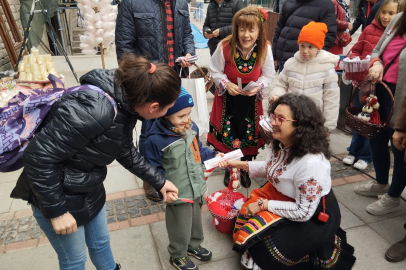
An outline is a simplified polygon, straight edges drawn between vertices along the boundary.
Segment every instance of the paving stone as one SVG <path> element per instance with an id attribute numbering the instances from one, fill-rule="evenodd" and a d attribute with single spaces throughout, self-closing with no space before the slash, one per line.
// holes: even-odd
<path id="1" fill-rule="evenodd" d="M 121 215 L 126 214 L 126 210 L 124 209 L 116 211 L 116 215 Z"/>
<path id="2" fill-rule="evenodd" d="M 146 216 L 144 215 L 150 215 L 151 214 L 151 210 L 148 208 L 145 208 L 141 209 L 141 211 L 142 215 Z"/>
<path id="3" fill-rule="evenodd" d="M 166 204 L 164 204 L 160 206 L 161 210 L 164 212 L 166 212 Z"/>
<path id="4" fill-rule="evenodd" d="M 20 232 L 22 233 L 18 233 L 16 237 L 14 242 L 26 241 L 27 240 L 31 239 L 29 232 Z"/>
<path id="5" fill-rule="evenodd" d="M 141 213 L 139 211 L 138 213 L 134 213 L 130 214 L 131 219 L 132 218 L 141 217 Z"/>
<path id="6" fill-rule="evenodd" d="M 157 205 L 153 206 L 150 207 L 150 208 L 152 212 L 153 213 L 157 213 L 161 212 L 161 210 L 159 206 Z"/>
<path id="7" fill-rule="evenodd" d="M 27 216 L 29 217 L 24 217 L 19 219 L 19 224 L 22 225 L 26 224 L 30 222 L 32 218 L 32 216 Z"/>
<path id="8" fill-rule="evenodd" d="M 119 205 L 124 204 L 123 199 L 118 199 L 114 200 L 114 205 Z"/>
<path id="9" fill-rule="evenodd" d="M 112 206 L 113 205 L 113 201 L 108 201 L 104 204 L 107 206 Z"/>
<path id="10" fill-rule="evenodd" d="M 116 208 L 116 210 L 120 210 L 125 209 L 125 208 L 124 204 L 120 204 L 122 205 L 118 205 L 114 208 Z"/>
<path id="11" fill-rule="evenodd" d="M 108 217 L 107 221 L 108 225 L 110 223 L 116 222 L 116 217 L 114 216 L 110 217 Z"/>
<path id="12" fill-rule="evenodd" d="M 148 206 L 147 202 L 145 200 L 141 200 L 140 202 L 139 200 L 137 206 L 141 208 L 144 207 Z"/>
<path id="13" fill-rule="evenodd" d="M 133 208 L 127 209 L 127 211 L 129 214 L 133 214 L 138 213 L 140 212 L 139 208 L 135 207 Z"/>
<path id="14" fill-rule="evenodd" d="M 18 227 L 18 223 L 10 223 L 12 224 L 8 224 L 6 227 L 6 231 L 16 230 Z"/>
<path id="15" fill-rule="evenodd" d="M 32 219 L 31 223 L 31 227 L 34 228 L 35 227 L 39 227 L 39 225 L 35 219 Z"/>
<path id="16" fill-rule="evenodd" d="M 4 227 L 0 227 L 0 238 L 5 231 L 5 227 L 3 226 Z"/>
<path id="17" fill-rule="evenodd" d="M 130 208 L 136 205 L 136 203 L 133 199 L 132 201 L 126 202 L 127 209 L 128 208 Z"/>
<path id="18" fill-rule="evenodd" d="M 18 227 L 18 231 L 19 233 L 21 232 L 25 232 L 29 230 L 30 229 L 30 225 L 28 224 L 24 224 L 26 225 L 21 225 Z"/>
<path id="19" fill-rule="evenodd" d="M 133 199 L 138 200 L 145 200 L 145 196 L 141 195 L 137 195 L 133 197 L 135 198 Z"/>
<path id="20" fill-rule="evenodd" d="M 128 219 L 126 215 L 117 215 L 117 220 L 119 221 L 123 221 Z"/>
<path id="21" fill-rule="evenodd" d="M 7 232 L 3 237 L 4 237 L 4 244 L 6 244 L 13 243 L 15 239 L 16 235 L 17 237 L 17 232 L 15 231 L 9 231 L 11 232 Z"/>
<path id="22" fill-rule="evenodd" d="M 5 226 L 7 221 L 5 220 L 0 220 L 0 227 L 4 227 Z"/>
<path id="23" fill-rule="evenodd" d="M 128 197 L 123 200 L 126 202 L 133 202 L 134 200 L 134 198 L 132 197 Z"/>
<path id="24" fill-rule="evenodd" d="M 32 229 L 31 230 L 31 237 L 32 239 L 36 239 L 40 238 L 44 236 L 44 231 L 43 233 L 42 229 L 38 228 L 34 228 Z"/>
<path id="25" fill-rule="evenodd" d="M 113 210 L 113 205 L 106 205 L 105 207 L 106 211 L 110 211 Z"/>
<path id="26" fill-rule="evenodd" d="M 106 211 L 107 216 L 114 216 L 114 210 L 110 210 L 112 211 Z"/>

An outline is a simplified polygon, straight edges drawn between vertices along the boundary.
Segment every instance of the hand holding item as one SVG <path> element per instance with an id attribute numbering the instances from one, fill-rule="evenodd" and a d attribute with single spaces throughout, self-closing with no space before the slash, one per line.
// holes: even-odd
<path id="1" fill-rule="evenodd" d="M 78 231 L 77 228 L 77 224 L 75 218 L 68 212 L 63 215 L 59 217 L 52 219 L 51 220 L 52 225 L 54 230 L 55 230 L 56 234 L 60 234 L 64 235 L 73 233 Z"/>
<path id="2" fill-rule="evenodd" d="M 235 84 L 230 82 L 226 84 L 225 88 L 228 92 L 229 94 L 233 96 L 238 96 L 236 95 L 242 94 L 242 90 Z"/>
<path id="3" fill-rule="evenodd" d="M 219 29 L 215 29 L 217 30 L 213 31 L 212 37 L 218 37 L 220 33 L 220 30 Z"/>
<path id="4" fill-rule="evenodd" d="M 214 157 L 224 157 L 224 153 L 218 152 L 218 154 Z"/>
<path id="5" fill-rule="evenodd" d="M 348 23 L 348 30 L 352 31 L 353 27 L 352 23 Z"/>
<path id="6" fill-rule="evenodd" d="M 189 53 L 188 52 L 185 56 L 185 58 L 181 60 L 181 67 L 184 68 L 192 66 L 192 63 L 190 63 L 187 61 L 190 57 L 191 59 L 191 54 Z"/>
<path id="7" fill-rule="evenodd" d="M 219 168 L 233 167 L 237 167 L 238 165 L 241 161 L 237 160 L 230 160 L 232 161 L 222 160 L 224 161 L 220 161 L 218 165 Z"/>
<path id="8" fill-rule="evenodd" d="M 252 96 L 256 95 L 259 90 L 259 87 L 255 87 L 255 88 L 249 91 L 243 91 L 243 95 L 248 96 Z"/>
<path id="9" fill-rule="evenodd" d="M 161 192 L 163 196 L 163 200 L 166 202 L 171 202 L 173 201 L 168 201 L 173 199 L 175 200 L 179 199 L 177 198 L 178 190 L 174 184 L 170 181 L 166 180 L 165 184 L 160 191 Z M 170 194 L 169 195 L 170 197 L 168 198 L 168 193 L 172 193 Z"/>
<path id="10" fill-rule="evenodd" d="M 395 131 L 393 135 L 393 144 L 399 151 L 403 151 L 406 147 L 406 132 Z"/>
<path id="11" fill-rule="evenodd" d="M 374 80 L 374 81 L 379 80 L 377 81 L 381 81 L 383 76 L 383 68 L 384 70 L 383 64 L 379 61 L 375 61 L 377 62 L 374 62 L 373 66 L 369 69 L 369 73 Z"/>

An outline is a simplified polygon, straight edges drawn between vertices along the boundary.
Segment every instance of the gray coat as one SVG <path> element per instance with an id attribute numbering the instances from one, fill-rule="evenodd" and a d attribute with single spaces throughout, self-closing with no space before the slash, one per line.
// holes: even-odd
<path id="1" fill-rule="evenodd" d="M 391 119 L 389 123 L 389 126 L 394 129 L 395 127 L 396 120 L 398 116 L 402 103 L 406 95 L 406 49 L 401 52 L 399 60 L 399 64 L 398 77 L 396 86 L 396 90 L 394 98 L 395 102 L 395 106 L 393 114 Z M 404 13 L 400 13 L 395 16 L 387 27 L 378 43 L 374 49 L 371 55 L 371 59 L 378 57 L 382 60 L 381 57 L 386 47 L 395 35 L 395 30 L 389 35 L 387 34 L 389 29 L 392 29 L 394 25 L 402 15 Z"/>

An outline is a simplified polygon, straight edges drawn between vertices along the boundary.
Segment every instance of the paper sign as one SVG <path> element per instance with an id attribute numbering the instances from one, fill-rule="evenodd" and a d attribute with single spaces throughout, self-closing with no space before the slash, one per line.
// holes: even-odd
<path id="1" fill-rule="evenodd" d="M 237 83 L 239 88 L 242 89 L 242 82 L 241 78 L 238 77 L 237 79 Z"/>

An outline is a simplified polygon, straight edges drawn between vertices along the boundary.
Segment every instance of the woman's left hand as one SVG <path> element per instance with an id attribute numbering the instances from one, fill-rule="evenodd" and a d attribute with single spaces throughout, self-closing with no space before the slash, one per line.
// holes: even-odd
<path id="1" fill-rule="evenodd" d="M 369 73 L 374 80 L 374 81 L 379 80 L 377 81 L 381 81 L 383 76 L 383 68 L 384 70 L 382 63 L 380 61 L 376 61 L 373 65 L 369 70 Z"/>
<path id="2" fill-rule="evenodd" d="M 224 157 L 224 153 L 218 152 L 218 154 L 214 157 Z"/>
<path id="3" fill-rule="evenodd" d="M 403 151 L 405 149 L 406 145 L 406 133 L 404 132 L 395 131 L 393 135 L 393 144 L 399 151 Z"/>
<path id="4" fill-rule="evenodd" d="M 246 216 L 252 217 L 256 214 L 262 210 L 260 208 L 258 202 L 254 202 L 254 203 L 249 204 L 246 210 Z"/>
<path id="5" fill-rule="evenodd" d="M 191 56 L 190 52 L 189 54 L 188 52 L 185 56 L 185 57 L 181 62 L 181 67 L 184 68 L 192 66 L 192 63 L 185 61 L 188 60 Z"/>
<path id="6" fill-rule="evenodd" d="M 257 87 L 249 91 L 243 91 L 242 94 L 246 96 L 252 96 L 256 95 L 259 90 L 259 87 Z"/>

